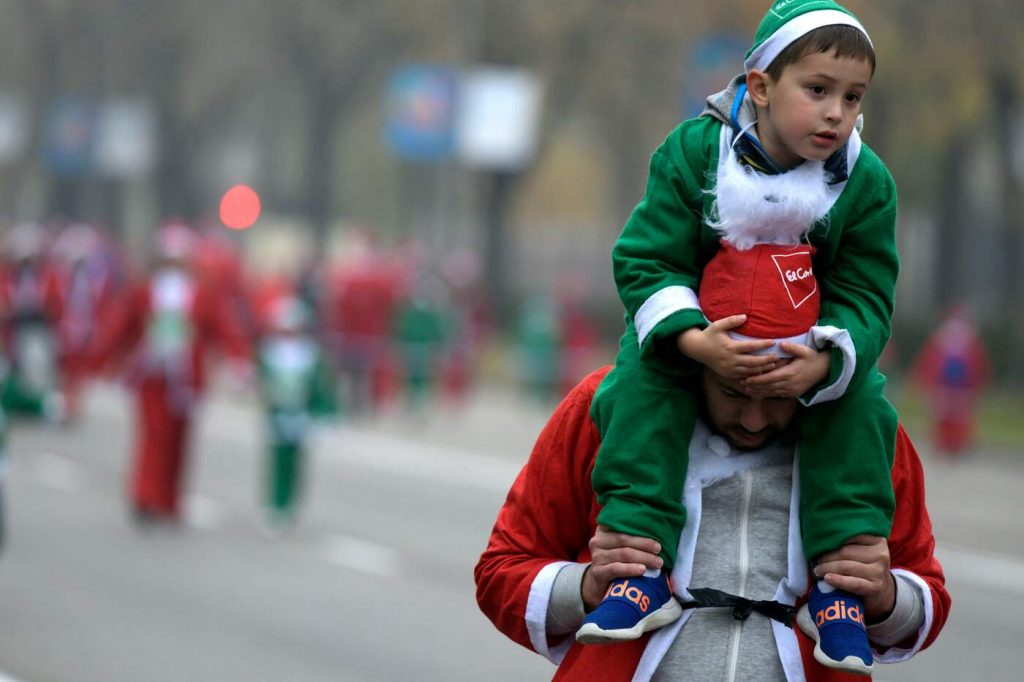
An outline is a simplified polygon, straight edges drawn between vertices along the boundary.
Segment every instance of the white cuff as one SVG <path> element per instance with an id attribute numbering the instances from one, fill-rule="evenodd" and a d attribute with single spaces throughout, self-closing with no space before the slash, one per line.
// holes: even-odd
<path id="1" fill-rule="evenodd" d="M 924 609 L 922 596 L 913 584 L 905 576 L 894 576 L 895 586 L 895 601 L 892 611 L 886 619 L 881 622 L 866 626 L 870 642 L 880 647 L 892 647 L 904 641 L 918 632 L 924 619 Z"/>
<path id="2" fill-rule="evenodd" d="M 853 341 L 848 331 L 831 326 L 816 326 L 811 328 L 811 338 L 813 347 L 822 350 L 829 344 L 836 346 L 841 352 L 843 356 L 843 366 L 839 376 L 836 381 L 820 390 L 808 401 L 800 400 L 806 406 L 815 405 L 826 401 L 838 399 L 845 394 L 856 368 L 856 355 Z"/>
<path id="3" fill-rule="evenodd" d="M 573 562 L 559 561 L 548 564 L 542 568 L 532 582 L 526 608 L 525 621 L 531 644 L 535 651 L 557 665 L 561 662 L 574 640 L 570 637 L 553 647 L 548 647 L 547 618 L 548 607 L 555 579 L 562 568 Z"/>
<path id="4" fill-rule="evenodd" d="M 906 587 L 917 591 L 924 608 L 924 622 L 920 627 L 914 642 L 910 648 L 891 647 L 883 653 L 875 653 L 875 660 L 881 663 L 896 663 L 908 660 L 920 651 L 932 627 L 934 619 L 934 608 L 931 589 L 921 577 L 909 571 L 902 569 L 893 569 L 892 572 L 899 580 L 900 587 Z"/>
<path id="5" fill-rule="evenodd" d="M 692 309 L 701 310 L 696 292 L 691 288 L 679 285 L 664 288 L 656 292 L 643 303 L 634 318 L 634 323 L 638 336 L 639 345 L 642 346 L 646 338 L 659 323 L 671 315 L 681 310 Z"/>

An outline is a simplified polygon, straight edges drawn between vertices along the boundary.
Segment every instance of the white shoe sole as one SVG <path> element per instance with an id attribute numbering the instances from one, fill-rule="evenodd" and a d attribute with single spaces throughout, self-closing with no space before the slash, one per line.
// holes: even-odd
<path id="1" fill-rule="evenodd" d="M 576 641 L 585 644 L 599 644 L 635 640 L 648 631 L 662 627 L 677 620 L 682 614 L 682 609 L 678 602 L 675 598 L 670 598 L 668 602 L 654 612 L 642 619 L 634 627 L 626 629 L 607 630 L 600 628 L 596 623 L 585 623 L 576 633 Z"/>
<path id="2" fill-rule="evenodd" d="M 799 610 L 796 619 L 798 625 L 803 633 L 816 642 L 813 654 L 816 661 L 824 666 L 857 675 L 870 676 L 873 671 L 873 665 L 865 665 L 861 659 L 855 656 L 847 656 L 843 661 L 837 661 L 827 656 L 820 647 L 820 642 L 818 630 L 811 617 L 806 603 Z"/>

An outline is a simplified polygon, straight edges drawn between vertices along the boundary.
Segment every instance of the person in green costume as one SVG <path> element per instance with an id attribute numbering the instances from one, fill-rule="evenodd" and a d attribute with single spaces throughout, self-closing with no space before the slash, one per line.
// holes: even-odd
<path id="1" fill-rule="evenodd" d="M 259 370 L 269 433 L 265 496 L 268 522 L 273 529 L 283 529 L 293 524 L 299 499 L 310 424 L 313 418 L 333 415 L 337 411 L 334 389 L 321 346 L 311 331 L 312 315 L 303 300 L 289 296 L 283 296 L 272 303 L 269 314 L 270 331 L 261 341 L 258 353 Z"/>
<path id="2" fill-rule="evenodd" d="M 662 599 L 687 512 L 682 496 L 687 467 L 687 447 L 697 414 L 697 396 L 679 387 L 679 376 L 693 373 L 699 363 L 743 383 L 753 396 L 798 398 L 808 407 L 799 432 L 800 521 L 805 553 L 812 562 L 835 551 L 857 552 L 852 537 L 889 535 L 895 503 L 889 475 L 895 446 L 896 414 L 883 395 L 884 379 L 875 365 L 889 337 L 898 261 L 894 235 L 897 206 L 895 184 L 881 160 L 861 139 L 861 103 L 874 73 L 875 53 L 865 29 L 852 14 L 831 0 L 779 0 L 769 8 L 746 55 L 743 74 L 709 99 L 702 115 L 678 125 L 652 157 L 646 193 L 627 222 L 613 250 L 613 267 L 628 326 L 613 370 L 602 383 L 591 411 L 603 439 L 592 477 L 601 510 L 598 523 L 617 532 L 657 540 L 664 567 L 629 581 L 631 587 L 651 593 L 646 611 L 628 612 L 613 582 L 608 596 L 588 617 L 576 638 L 587 643 L 634 638 L 679 616 L 671 595 Z M 704 268 L 720 250 L 722 240 L 741 251 L 766 243 L 814 246 L 813 273 L 821 287 L 819 320 L 809 333 L 809 346 L 789 341 L 778 345 L 791 361 L 770 350 L 777 342 L 745 334 L 746 315 L 733 315 L 710 323 L 700 308 L 698 293 Z M 860 674 L 870 670 L 870 653 L 862 623 L 848 622 L 822 629 L 825 664 Z M 856 605 L 857 598 L 820 580 L 811 597 Z"/>

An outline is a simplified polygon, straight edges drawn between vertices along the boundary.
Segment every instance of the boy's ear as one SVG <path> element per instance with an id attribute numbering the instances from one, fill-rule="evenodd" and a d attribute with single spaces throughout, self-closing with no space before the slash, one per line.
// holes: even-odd
<path id="1" fill-rule="evenodd" d="M 746 78 L 747 90 L 756 106 L 763 107 L 768 107 L 768 90 L 771 83 L 771 78 L 765 71 L 757 69 L 752 69 L 747 72 Z"/>

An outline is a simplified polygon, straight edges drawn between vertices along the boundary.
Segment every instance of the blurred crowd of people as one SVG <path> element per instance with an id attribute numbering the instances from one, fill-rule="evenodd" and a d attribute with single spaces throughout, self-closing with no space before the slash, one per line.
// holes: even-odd
<path id="1" fill-rule="evenodd" d="M 398 407 L 417 411 L 436 398 L 458 406 L 475 383 L 482 348 L 493 333 L 474 252 L 454 250 L 439 263 L 430 263 L 415 242 L 384 249 L 365 234 L 354 233 L 337 259 L 315 256 L 289 273 L 252 272 L 230 232 L 218 224 L 194 226 L 173 218 L 154 231 L 150 254 L 143 262 L 129 258 L 109 235 L 89 224 L 42 225 L 27 222 L 10 227 L 0 239 L 0 405 L 9 417 L 31 416 L 56 424 L 71 424 L 80 418 L 83 389 L 96 378 L 124 380 L 133 397 L 136 427 L 127 494 L 134 517 L 143 525 L 179 518 L 192 417 L 208 383 L 209 361 L 214 358 L 229 384 L 258 387 L 266 419 L 265 509 L 272 524 L 291 525 L 300 496 L 305 447 L 312 424 L 319 418 L 368 415 Z M 533 298 L 524 306 L 514 343 L 521 363 L 515 370 L 523 386 L 545 400 L 556 400 L 590 368 L 599 337 L 583 309 L 581 288 L 566 285 L 559 297 Z"/>
<path id="2" fill-rule="evenodd" d="M 208 360 L 216 355 L 230 383 L 259 388 L 266 424 L 264 508 L 273 525 L 293 524 L 302 484 L 305 449 L 312 424 L 318 419 L 370 415 L 399 406 L 416 411 L 437 398 L 457 406 L 474 386 L 482 351 L 494 334 L 475 253 L 458 249 L 434 264 L 414 242 L 386 249 L 357 232 L 336 260 L 317 255 L 287 274 L 250 272 L 236 242 L 221 225 L 191 226 L 180 220 L 168 220 L 155 231 L 150 256 L 143 262 L 132 261 L 104 231 L 83 222 L 58 226 L 23 223 L 7 229 L 0 241 L 0 452 L 10 417 L 28 416 L 67 425 L 79 418 L 84 387 L 94 378 L 122 378 L 133 394 L 136 425 L 128 494 L 132 511 L 141 524 L 179 518 L 191 418 L 207 384 Z M 587 311 L 585 286 L 566 276 L 548 294 L 526 297 L 510 332 L 514 379 L 536 400 L 552 404 L 592 368 L 606 361 L 599 333 Z M 926 345 L 911 374 L 931 399 L 936 450 L 953 456 L 973 447 L 976 404 L 988 377 L 988 359 L 968 314 L 959 307 L 950 314 Z"/>

